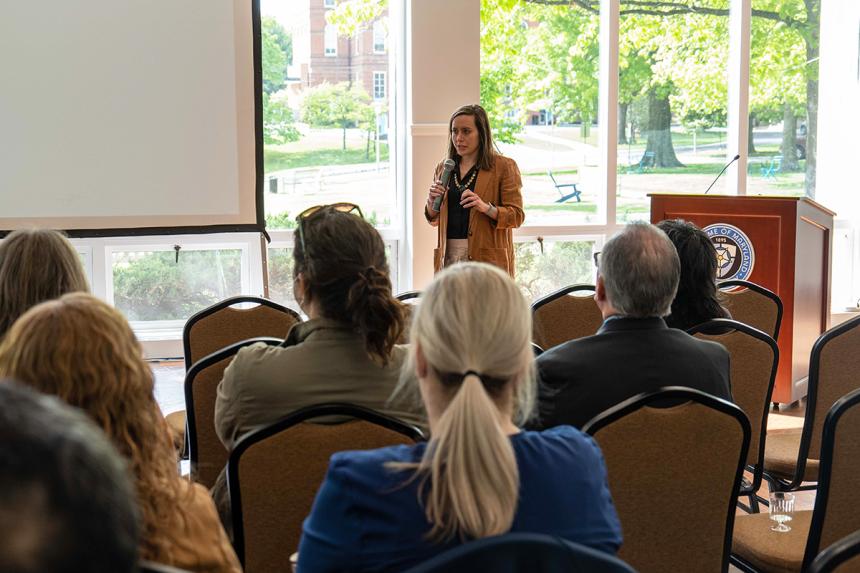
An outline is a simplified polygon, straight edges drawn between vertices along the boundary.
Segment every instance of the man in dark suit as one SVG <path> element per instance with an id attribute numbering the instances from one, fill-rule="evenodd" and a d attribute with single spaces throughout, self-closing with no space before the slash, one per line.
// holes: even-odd
<path id="1" fill-rule="evenodd" d="M 540 381 L 540 417 L 536 427 L 546 428 L 564 424 L 580 427 L 605 410 L 637 394 L 667 386 L 687 386 L 731 401 L 729 354 L 720 344 L 697 339 L 680 330 L 668 328 L 662 317 L 668 315 L 678 286 L 680 265 L 675 247 L 660 229 L 647 223 L 632 223 L 608 241 L 598 259 L 598 273 L 594 298 L 603 315 L 604 323 L 595 335 L 567 342 L 545 352 L 537 360 Z"/>

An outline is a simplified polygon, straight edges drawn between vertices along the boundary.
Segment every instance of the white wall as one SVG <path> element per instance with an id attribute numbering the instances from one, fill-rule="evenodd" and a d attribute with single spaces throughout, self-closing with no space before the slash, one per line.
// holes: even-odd
<path id="1" fill-rule="evenodd" d="M 860 166 L 860 69 L 860 3 L 856 0 L 823 0 L 822 5 L 821 22 L 820 73 L 818 131 L 818 166 L 816 200 L 837 213 L 837 221 L 834 239 L 832 304 L 835 310 L 855 305 L 860 295 L 860 233 L 860 178 L 857 171 Z"/>
<path id="2" fill-rule="evenodd" d="M 436 229 L 429 226 L 424 219 L 423 210 L 435 165 L 444 158 L 447 148 L 448 121 L 452 112 L 462 105 L 479 102 L 480 90 L 480 0 L 410 0 L 407 17 L 410 40 L 407 57 L 409 116 L 410 131 L 408 135 L 410 164 L 407 176 L 407 247 L 405 256 L 412 256 L 412 289 L 423 289 L 433 277 L 433 250 L 436 245 Z"/>

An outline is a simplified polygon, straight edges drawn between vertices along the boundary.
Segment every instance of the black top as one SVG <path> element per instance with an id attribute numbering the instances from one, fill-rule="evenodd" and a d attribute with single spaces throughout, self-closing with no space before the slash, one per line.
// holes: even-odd
<path id="1" fill-rule="evenodd" d="M 463 208 L 460 204 L 462 193 L 467 189 L 474 192 L 476 187 L 478 166 L 476 165 L 469 170 L 461 180 L 459 177 L 459 164 L 454 170 L 448 184 L 448 212 L 447 239 L 468 239 L 469 216 L 470 208 Z"/>
<path id="2" fill-rule="evenodd" d="M 551 427 L 565 423 L 579 428 L 592 418 L 607 409 L 642 392 L 653 391 L 665 386 L 684 386 L 699 390 L 731 401 L 729 354 L 723 346 L 714 342 L 697 339 L 678 329 L 668 328 L 662 318 L 648 318 L 642 319 L 621 317 L 605 322 L 595 335 L 567 342 L 546 351 L 536 359 L 541 383 L 539 394 L 541 417 L 534 427 Z"/>

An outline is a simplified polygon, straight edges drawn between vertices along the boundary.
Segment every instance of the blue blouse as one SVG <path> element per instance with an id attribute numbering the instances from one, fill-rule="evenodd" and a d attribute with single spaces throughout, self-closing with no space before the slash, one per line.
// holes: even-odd
<path id="1" fill-rule="evenodd" d="M 341 452 L 332 456 L 327 475 L 318 493 L 309 517 L 305 520 L 299 551 L 298 572 L 303 573 L 338 571 L 399 571 L 415 565 L 459 544 L 457 539 L 445 544 L 434 544 L 423 538 L 430 529 L 418 497 L 418 479 L 405 484 L 410 473 L 386 469 L 385 462 L 418 462 L 424 453 L 425 443 L 412 446 L 396 446 L 374 450 Z M 591 438 L 571 426 L 560 426 L 541 432 L 524 431 L 511 437 L 520 474 L 520 496 L 511 532 L 528 532 L 555 535 L 612 554 L 616 553 L 622 541 L 620 524 L 608 488 L 605 465 L 599 448 Z"/>

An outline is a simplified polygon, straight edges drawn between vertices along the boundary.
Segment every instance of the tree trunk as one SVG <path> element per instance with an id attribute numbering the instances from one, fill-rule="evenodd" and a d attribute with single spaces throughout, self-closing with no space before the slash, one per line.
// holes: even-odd
<path id="1" fill-rule="evenodd" d="M 342 128 L 342 150 L 344 151 L 347 149 L 346 144 L 346 140 L 347 128 L 345 124 Z"/>
<path id="2" fill-rule="evenodd" d="M 806 167 L 805 187 L 807 196 L 815 199 L 816 183 L 817 155 L 817 135 L 819 48 L 820 44 L 820 0 L 805 0 L 807 11 L 807 26 L 809 30 L 809 36 L 803 35 L 806 39 L 806 50 L 808 66 L 806 87 L 807 103 Z"/>
<path id="3" fill-rule="evenodd" d="M 754 114 L 749 114 L 748 131 L 748 154 L 751 155 L 756 152 L 754 141 L 754 122 L 755 118 Z"/>
<path id="4" fill-rule="evenodd" d="M 671 168 L 684 166 L 677 158 L 673 146 L 671 132 L 671 112 L 668 94 L 662 97 L 657 97 L 652 89 L 648 95 L 649 112 L 648 117 L 646 153 L 653 152 L 653 166 Z"/>
<path id="5" fill-rule="evenodd" d="M 782 136 L 781 153 L 783 157 L 782 168 L 785 171 L 798 171 L 799 165 L 795 145 L 796 145 L 797 119 L 791 105 L 785 102 L 783 113 L 783 129 Z"/>
<path id="6" fill-rule="evenodd" d="M 370 149 L 370 143 L 371 139 L 370 137 L 371 133 L 371 129 L 367 129 L 366 132 L 366 140 L 365 159 L 369 161 L 370 157 L 369 153 Z"/>
<path id="7" fill-rule="evenodd" d="M 618 117 L 618 144 L 628 144 L 626 125 L 627 123 L 627 114 L 629 106 L 629 103 L 623 103 L 619 102 Z"/>

